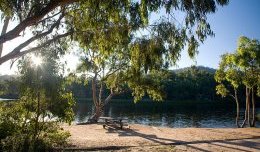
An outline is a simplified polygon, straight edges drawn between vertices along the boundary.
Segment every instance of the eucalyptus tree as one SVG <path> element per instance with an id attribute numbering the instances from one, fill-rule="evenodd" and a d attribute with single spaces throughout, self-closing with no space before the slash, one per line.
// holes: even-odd
<path id="1" fill-rule="evenodd" d="M 124 76 L 122 72 L 125 71 L 128 65 L 127 63 L 126 56 L 124 56 L 119 52 L 112 54 L 108 54 L 104 55 L 97 51 L 93 50 L 82 50 L 81 57 L 81 61 L 77 68 L 77 73 L 80 73 L 82 78 L 83 76 L 87 83 L 90 79 L 91 80 L 92 96 L 93 101 L 95 109 L 94 108 L 94 113 L 90 119 L 89 120 L 89 121 L 96 122 L 102 114 L 103 112 L 104 106 L 111 100 L 114 95 L 118 94 L 123 91 L 123 83 L 122 81 Z M 110 91 L 110 92 L 108 96 L 104 98 L 104 89 L 106 89 L 107 87 Z"/>
<path id="2" fill-rule="evenodd" d="M 218 94 L 221 94 L 222 96 L 231 95 L 235 99 L 237 106 L 237 114 L 236 123 L 238 127 L 244 127 L 247 123 L 251 126 L 255 126 L 255 95 L 259 96 L 260 72 L 260 44 L 258 40 L 252 40 L 246 37 L 240 37 L 238 41 L 238 46 L 236 52 L 232 54 L 224 54 L 220 63 L 219 68 L 216 73 L 215 78 L 218 83 L 220 83 L 216 88 Z M 246 92 L 246 104 L 245 117 L 242 125 L 238 124 L 239 118 L 239 104 L 237 94 L 237 90 L 240 86 L 244 87 Z M 232 94 L 225 85 L 225 81 L 233 87 L 234 93 Z M 250 107 L 252 102 L 252 113 Z M 252 119 L 250 118 L 252 114 Z"/>
<path id="3" fill-rule="evenodd" d="M 260 76 L 260 43 L 258 40 L 254 39 L 250 39 L 246 37 L 240 37 L 238 43 L 235 64 L 243 71 L 244 75 L 244 76 L 242 81 L 246 88 L 246 107 L 245 118 L 244 124 L 247 119 L 249 125 L 251 126 L 255 126 L 255 98 L 256 92 L 259 92 Z M 252 104 L 252 114 L 251 111 L 251 105 L 249 104 Z M 252 119 L 250 118 L 252 115 Z M 251 100 L 250 98 L 251 95 Z"/>
<path id="4" fill-rule="evenodd" d="M 228 0 L 192 1 L 185 0 L 181 1 L 169 0 L 171 1 L 150 1 L 144 0 L 138 1 L 120 0 L 113 0 L 111 1 L 83 1 L 73 6 L 77 9 L 72 9 L 66 16 L 66 21 L 71 24 L 73 31 L 73 40 L 77 41 L 80 47 L 88 51 L 97 53 L 102 58 L 115 54 L 119 56 L 119 49 L 126 50 L 123 55 L 127 57 L 128 70 L 127 71 L 127 77 L 131 77 L 127 81 L 128 86 L 132 89 L 132 93 L 136 100 L 140 100 L 145 94 L 158 98 L 162 98 L 159 92 L 160 86 L 156 90 L 151 82 L 158 82 L 160 78 L 159 74 L 161 70 L 165 69 L 176 63 L 180 56 L 180 52 L 187 46 L 190 57 L 195 57 L 199 43 L 204 41 L 209 36 L 214 35 L 207 20 L 207 14 L 216 12 L 216 5 L 227 5 Z M 183 25 L 179 22 L 176 16 L 177 13 L 183 14 Z M 158 19 L 153 19 L 152 16 L 158 17 Z"/>
<path id="5" fill-rule="evenodd" d="M 170 54 L 169 58 L 178 58 L 180 54 L 180 50 L 187 44 L 190 56 L 196 55 L 196 49 L 199 43 L 204 41 L 206 37 L 214 35 L 207 21 L 207 15 L 211 13 L 215 13 L 218 5 L 222 6 L 228 4 L 228 0 L 213 0 L 201 1 L 183 0 L 179 1 L 175 0 L 170 0 L 166 1 L 162 0 L 142 0 L 138 1 L 132 0 L 113 0 L 109 1 L 93 0 L 2 0 L 0 3 L 0 10 L 3 17 L 3 23 L 2 33 L 0 37 L 0 64 L 12 59 L 20 57 L 28 53 L 33 52 L 54 42 L 58 44 L 61 38 L 71 36 L 72 40 L 81 37 L 87 41 L 92 40 L 91 33 L 96 32 L 103 32 L 103 36 L 98 38 L 105 48 L 110 37 L 120 41 L 122 37 L 126 37 L 141 30 L 152 30 L 157 29 L 157 35 L 161 38 L 162 42 L 170 48 L 167 52 Z M 4 49 L 3 44 L 18 37 L 23 37 L 25 33 L 31 33 L 31 37 L 18 45 L 12 50 L 8 50 Z M 157 15 L 162 19 L 157 22 L 151 23 L 152 16 L 159 11 L 164 12 Z M 176 19 L 176 14 L 183 14 L 183 18 L 184 24 L 180 24 Z M 16 26 L 12 29 L 8 30 L 8 22 Z M 45 40 L 40 43 L 36 43 L 38 39 Z M 154 27 L 154 29 L 149 28 Z"/>
<path id="6" fill-rule="evenodd" d="M 82 50 L 81 57 L 81 62 L 77 68 L 77 72 L 81 74 L 87 81 L 91 80 L 92 96 L 93 101 L 95 109 L 94 108 L 94 113 L 88 121 L 97 122 L 99 118 L 103 113 L 104 108 L 111 100 L 114 96 L 122 93 L 131 91 L 135 101 L 138 101 L 147 93 L 149 97 L 155 100 L 162 100 L 163 95 L 162 88 L 162 81 L 166 76 L 166 71 L 159 70 L 155 73 L 154 71 L 148 73 L 144 75 L 137 75 L 133 73 L 135 69 L 131 64 L 131 56 L 128 49 L 122 48 L 120 44 L 113 46 L 113 50 L 108 53 L 104 54 L 99 52 L 100 51 L 92 50 L 97 47 L 93 47 L 92 49 L 85 50 L 87 49 Z M 104 89 L 111 90 L 108 96 L 104 97 Z"/>
<path id="7" fill-rule="evenodd" d="M 243 74 L 241 70 L 234 64 L 234 60 L 235 56 L 232 54 L 223 54 L 221 58 L 221 62 L 219 63 L 219 67 L 215 74 L 215 80 L 219 83 L 216 87 L 217 94 L 219 94 L 223 97 L 230 96 L 235 100 L 236 104 L 236 123 L 237 127 L 241 127 L 240 123 L 239 125 L 240 109 L 238 95 L 238 89 L 242 84 L 242 78 Z M 228 88 L 232 88 L 231 90 Z"/>

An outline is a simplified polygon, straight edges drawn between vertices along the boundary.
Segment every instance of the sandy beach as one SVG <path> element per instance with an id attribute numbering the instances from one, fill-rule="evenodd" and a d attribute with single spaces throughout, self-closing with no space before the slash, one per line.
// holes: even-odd
<path id="1" fill-rule="evenodd" d="M 83 125 L 61 126 L 72 134 L 68 142 L 73 145 L 66 150 L 93 151 L 148 151 L 146 152 L 155 151 L 177 151 L 175 152 L 184 151 L 201 151 L 205 152 L 214 151 L 245 151 L 247 152 L 260 151 L 260 129 L 258 128 L 184 128 L 173 128 L 157 127 L 134 124 L 130 124 L 130 128 L 127 127 L 122 130 L 118 128 L 110 127 L 103 129 L 102 125 L 94 124 L 87 124 Z"/>

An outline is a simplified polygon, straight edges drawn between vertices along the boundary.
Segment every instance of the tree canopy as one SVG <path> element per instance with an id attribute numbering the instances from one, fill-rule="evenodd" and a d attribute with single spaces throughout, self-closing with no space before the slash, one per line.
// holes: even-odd
<path id="1" fill-rule="evenodd" d="M 1 48 L 0 59 L 0 64 L 12 59 L 23 56 L 28 53 L 36 51 L 41 48 L 54 42 L 59 43 L 60 39 L 71 35 L 72 39 L 76 39 L 82 44 L 88 45 L 90 41 L 102 44 L 98 50 L 105 52 L 109 49 L 104 49 L 110 47 L 119 41 L 124 41 L 130 37 L 133 37 L 132 41 L 124 45 L 133 44 L 133 50 L 145 53 L 163 54 L 169 61 L 176 61 L 185 45 L 188 46 L 189 56 L 194 57 L 199 43 L 204 41 L 206 37 L 214 35 L 207 20 L 207 15 L 216 11 L 218 5 L 222 6 L 228 4 L 228 0 L 216 0 L 198 1 L 184 0 L 180 1 L 172 0 L 167 1 L 161 0 L 151 0 L 153 1 L 143 0 L 138 1 L 128 0 L 97 1 L 91 0 L 27 0 L 2 0 L 0 3 L 0 9 L 2 16 L 2 21 L 4 25 L 0 39 Z M 22 43 L 12 50 L 6 50 L 1 46 L 6 42 L 12 40 L 24 34 L 31 33 L 32 37 Z M 159 46 L 164 46 L 162 50 L 158 51 L 147 52 L 145 47 L 141 46 L 139 42 L 146 42 L 146 46 L 152 47 L 156 50 Z M 183 13 L 184 24 L 181 24 L 177 21 L 176 12 Z M 145 35 L 139 36 L 136 33 L 144 30 L 150 31 L 149 36 Z M 17 25 L 9 31 L 4 27 L 8 27 L 8 21 Z M 157 14 L 159 19 L 154 22 L 152 18 L 159 10 L 164 13 Z M 146 66 L 154 62 L 149 56 L 145 60 Z M 32 46 L 36 40 L 42 40 L 36 46 Z"/>
<path id="2" fill-rule="evenodd" d="M 106 2 L 96 1 L 94 3 L 91 1 L 82 1 L 79 5 L 75 4 L 78 9 L 71 10 L 65 18 L 71 25 L 74 32 L 73 36 L 74 40 L 78 42 L 81 48 L 99 55 L 99 62 L 101 62 L 115 56 L 116 61 L 121 60 L 125 60 L 126 67 L 123 72 L 115 74 L 122 74 L 118 77 L 125 78 L 122 83 L 126 83 L 131 90 L 133 95 L 137 101 L 147 94 L 155 100 L 162 100 L 161 86 L 162 78 L 165 77 L 165 71 L 169 66 L 174 65 L 180 56 L 180 52 L 187 46 L 189 55 L 193 58 L 196 54 L 199 43 L 204 41 L 209 36 L 215 35 L 207 22 L 207 14 L 215 12 L 217 4 L 222 5 L 227 4 L 228 1 L 164 1 L 148 1 L 144 0 L 138 1 L 115 1 Z M 180 24 L 175 14 L 179 12 L 183 13 L 184 24 Z M 162 13 L 157 13 L 158 19 L 151 18 L 157 11 Z M 114 78 L 119 76 L 113 75 Z"/>

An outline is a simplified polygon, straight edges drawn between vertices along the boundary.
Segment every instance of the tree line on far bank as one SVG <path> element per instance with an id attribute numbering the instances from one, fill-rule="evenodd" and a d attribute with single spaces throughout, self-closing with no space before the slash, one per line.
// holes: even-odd
<path id="1" fill-rule="evenodd" d="M 214 76 L 216 70 L 208 67 L 198 66 L 192 66 L 190 67 L 168 71 L 167 79 L 164 80 L 163 85 L 164 101 L 172 101 L 193 100 L 210 101 L 231 100 L 231 98 L 225 98 L 225 99 L 220 96 L 216 94 L 216 90 L 215 89 L 217 85 Z M 68 87 L 73 93 L 75 98 L 92 98 L 91 81 L 87 81 L 86 86 L 82 83 L 78 83 L 74 82 Z M 113 97 L 113 99 L 129 99 L 129 100 L 133 99 L 130 90 L 126 91 Z M 111 90 L 105 89 L 104 92 L 104 96 L 108 96 Z M 242 97 L 244 96 L 243 92 L 239 90 L 242 93 L 238 94 Z M 148 95 L 143 98 L 149 100 Z M 85 78 L 78 78 L 82 81 Z"/>
<path id="2" fill-rule="evenodd" d="M 215 89 L 217 85 L 216 81 L 215 81 L 214 77 L 216 70 L 208 67 L 198 66 L 190 66 L 192 67 L 183 68 L 175 70 L 168 71 L 168 79 L 164 80 L 164 100 L 171 101 L 193 100 L 210 101 L 232 100 L 232 97 L 227 98 L 223 98 L 217 94 Z M 19 95 L 17 84 L 19 80 L 18 76 L 9 76 L 5 75 L 0 77 L 0 85 L 2 89 L 0 93 L 0 98 L 6 98 L 13 99 L 18 98 L 18 93 Z M 78 83 L 74 82 L 67 87 L 72 91 L 75 98 L 92 98 L 92 92 L 90 80 L 86 85 L 82 83 Z M 115 96 L 114 95 L 113 99 L 127 99 L 131 100 L 133 98 L 129 90 L 123 93 Z M 238 88 L 239 95 L 238 93 L 239 98 L 245 97 L 245 92 L 244 94 L 243 88 Z M 109 95 L 110 90 L 106 89 L 104 91 L 104 96 Z M 144 99 L 149 99 L 146 95 Z M 83 79 L 82 77 L 78 79 Z"/>

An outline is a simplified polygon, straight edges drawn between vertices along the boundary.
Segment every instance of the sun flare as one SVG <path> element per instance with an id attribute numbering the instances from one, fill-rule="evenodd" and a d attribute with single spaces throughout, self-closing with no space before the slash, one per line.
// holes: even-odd
<path id="1" fill-rule="evenodd" d="M 34 65 L 38 66 L 42 64 L 42 58 L 38 56 L 32 56 L 32 61 Z"/>

